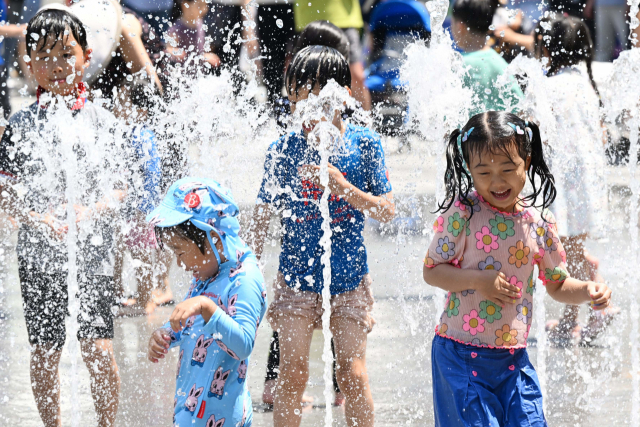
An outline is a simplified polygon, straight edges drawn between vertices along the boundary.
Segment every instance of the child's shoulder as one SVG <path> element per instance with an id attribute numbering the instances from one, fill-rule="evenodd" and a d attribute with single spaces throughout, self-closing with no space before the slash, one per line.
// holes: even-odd
<path id="1" fill-rule="evenodd" d="M 361 143 L 380 142 L 381 138 L 380 134 L 371 129 L 367 127 L 357 125 L 349 123 L 347 126 L 348 138 L 353 140 L 357 140 Z"/>
<path id="2" fill-rule="evenodd" d="M 289 150 L 298 151 L 295 148 L 302 138 L 300 132 L 295 132 L 291 132 L 281 136 L 270 144 L 268 150 L 270 152 L 284 153 Z"/>
<path id="3" fill-rule="evenodd" d="M 23 125 L 31 125 L 35 118 L 38 112 L 38 104 L 39 103 L 35 102 L 31 104 L 22 108 L 11 116 L 8 121 L 9 125 L 13 127 Z"/>

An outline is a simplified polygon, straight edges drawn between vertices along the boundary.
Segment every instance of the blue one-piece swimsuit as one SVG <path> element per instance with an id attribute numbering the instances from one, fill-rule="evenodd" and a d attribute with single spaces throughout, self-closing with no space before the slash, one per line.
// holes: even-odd
<path id="1" fill-rule="evenodd" d="M 230 261 L 221 265 L 217 276 L 205 281 L 194 281 L 185 299 L 201 295 L 211 298 L 219 306 L 206 325 L 201 315 L 189 318 L 185 329 L 178 333 L 171 332 L 171 347 L 180 346 L 174 407 L 174 426 L 179 427 L 193 426 L 214 427 L 252 426 L 252 404 L 246 381 L 249 358 L 254 345 L 258 327 L 265 313 L 267 305 L 264 279 L 258 267 L 255 255 L 248 250 L 238 256 L 239 263 Z M 167 322 L 164 327 L 170 330 L 170 326 Z"/>

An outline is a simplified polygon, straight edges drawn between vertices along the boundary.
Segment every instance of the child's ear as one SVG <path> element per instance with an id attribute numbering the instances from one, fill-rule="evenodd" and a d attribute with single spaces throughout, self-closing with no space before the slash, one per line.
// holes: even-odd
<path id="1" fill-rule="evenodd" d="M 531 164 L 531 156 L 529 156 L 531 155 L 527 156 L 526 163 L 525 161 L 526 165 L 526 166 L 525 170 L 528 171 Z"/>
<path id="2" fill-rule="evenodd" d="M 93 52 L 91 48 L 87 48 L 85 52 L 84 51 L 85 62 L 83 66 L 83 68 L 87 68 L 90 65 L 92 53 Z"/>

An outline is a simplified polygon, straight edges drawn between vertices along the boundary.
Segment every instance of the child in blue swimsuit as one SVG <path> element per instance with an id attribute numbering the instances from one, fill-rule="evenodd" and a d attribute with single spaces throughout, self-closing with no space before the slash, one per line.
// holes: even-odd
<path id="1" fill-rule="evenodd" d="M 245 378 L 258 327 L 267 307 L 264 280 L 254 255 L 246 244 L 238 237 L 239 224 L 236 218 L 239 211 L 230 192 L 212 180 L 197 178 L 184 178 L 172 184 L 162 203 L 146 218 L 154 228 L 158 242 L 172 250 L 177 258 L 178 265 L 193 273 L 194 279 L 184 301 L 176 306 L 168 322 L 151 335 L 147 357 L 156 364 L 172 347 L 179 346 L 180 350 L 174 405 L 174 425 L 211 427 L 236 426 L 252 426 L 252 404 Z"/>

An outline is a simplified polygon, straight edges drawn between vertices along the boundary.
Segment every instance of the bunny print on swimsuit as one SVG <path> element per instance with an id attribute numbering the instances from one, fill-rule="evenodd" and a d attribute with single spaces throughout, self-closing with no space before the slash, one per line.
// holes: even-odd
<path id="1" fill-rule="evenodd" d="M 211 383 L 210 389 L 208 393 L 208 397 L 215 397 L 220 400 L 221 400 L 224 394 L 224 388 L 227 380 L 232 370 L 228 370 L 224 372 L 222 371 L 222 367 L 218 367 L 218 368 L 214 374 L 214 377 Z"/>
<path id="2" fill-rule="evenodd" d="M 235 305 L 237 301 L 238 297 L 237 293 L 236 295 L 231 296 L 228 301 L 228 306 L 225 306 L 220 297 L 218 298 L 217 305 L 227 314 L 232 317 L 234 317 L 235 316 L 237 311 Z"/>
<path id="3" fill-rule="evenodd" d="M 215 415 L 211 415 L 211 417 L 207 420 L 206 427 L 223 427 L 225 422 L 225 418 L 222 418 L 216 421 Z"/>
<path id="4" fill-rule="evenodd" d="M 185 407 L 188 412 L 194 413 L 196 409 L 198 403 L 198 399 L 202 394 L 204 390 L 204 386 L 197 389 L 195 383 L 194 383 L 190 390 L 185 402 Z"/>
<path id="5" fill-rule="evenodd" d="M 192 366 L 197 365 L 203 367 L 205 360 L 207 356 L 207 348 L 213 343 L 213 338 L 204 340 L 204 334 L 199 336 L 197 340 L 196 345 L 194 349 L 192 358 L 191 363 Z"/>
<path id="6" fill-rule="evenodd" d="M 248 368 L 245 360 L 241 360 L 238 370 L 238 377 L 237 379 L 238 383 L 242 384 L 245 380 Z"/>

